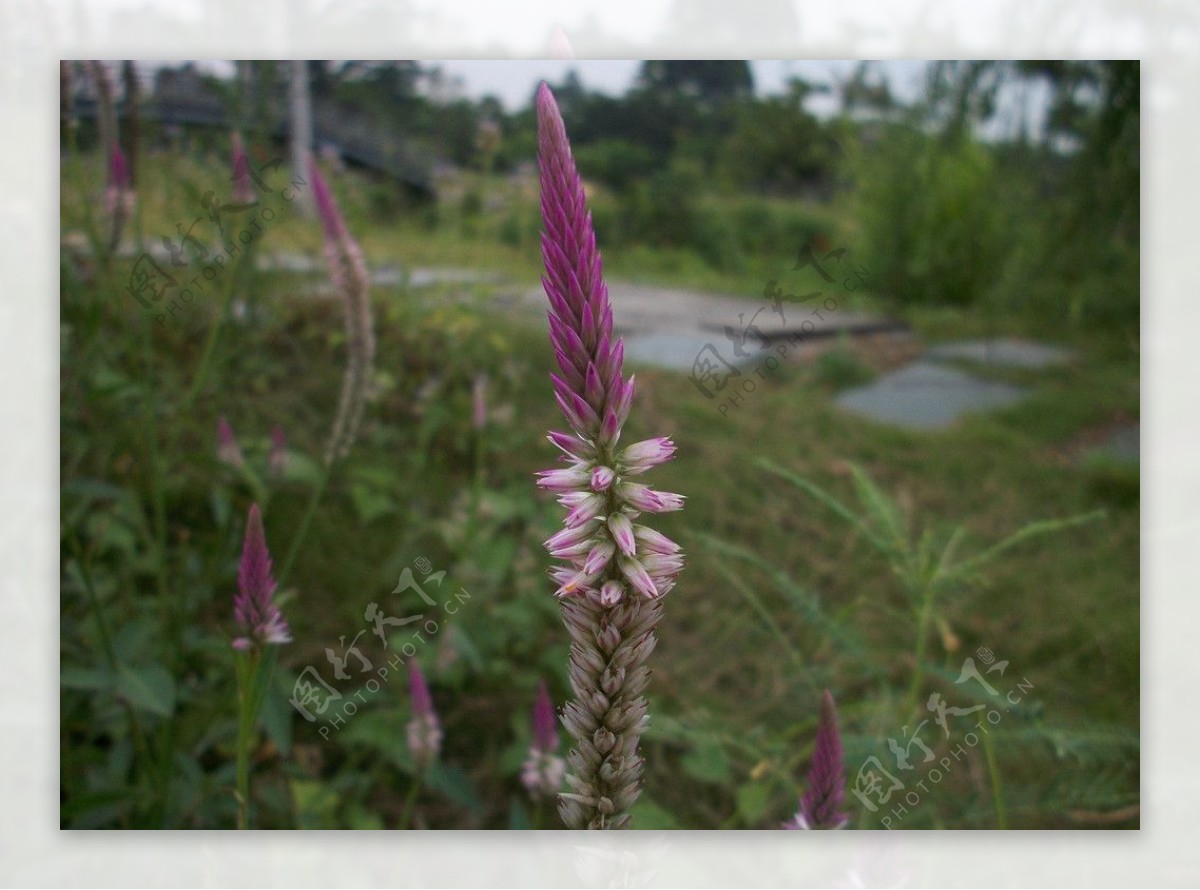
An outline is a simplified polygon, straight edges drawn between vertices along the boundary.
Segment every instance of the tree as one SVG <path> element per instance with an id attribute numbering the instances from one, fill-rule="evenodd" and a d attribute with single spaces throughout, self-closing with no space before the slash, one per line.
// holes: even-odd
<path id="1" fill-rule="evenodd" d="M 694 99 L 710 109 L 735 99 L 746 99 L 753 95 L 753 77 L 748 60 L 651 60 L 643 62 L 636 80 L 636 88 L 684 95 Z"/>

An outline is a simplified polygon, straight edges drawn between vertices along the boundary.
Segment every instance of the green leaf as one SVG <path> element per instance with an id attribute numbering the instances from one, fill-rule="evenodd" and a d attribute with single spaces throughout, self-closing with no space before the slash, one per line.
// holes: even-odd
<path id="1" fill-rule="evenodd" d="M 437 763 L 430 768 L 427 777 L 428 786 L 454 802 L 462 805 L 476 813 L 482 812 L 483 806 L 471 782 L 464 771 L 456 766 Z"/>
<path id="2" fill-rule="evenodd" d="M 736 793 L 737 809 L 738 814 L 747 825 L 753 826 L 760 821 L 767 809 L 770 800 L 771 790 L 765 782 L 751 782 L 738 788 Z"/>
<path id="3" fill-rule="evenodd" d="M 724 748 L 717 740 L 707 737 L 702 737 L 694 743 L 693 748 L 683 759 L 681 764 L 685 772 L 692 777 L 698 780 L 715 784 L 724 784 L 732 778 L 732 772 Z"/>
<path id="4" fill-rule="evenodd" d="M 112 688 L 114 682 L 113 674 L 109 671 L 77 667 L 63 667 L 60 673 L 60 684 L 62 688 L 95 691 Z"/>
<path id="5" fill-rule="evenodd" d="M 279 750 L 283 758 L 289 756 L 292 742 L 292 717 L 294 710 L 290 704 L 292 684 L 282 673 L 276 675 L 272 694 L 267 695 L 262 704 L 261 721 L 267 735 Z"/>
<path id="6" fill-rule="evenodd" d="M 508 830 L 530 830 L 532 826 L 526 810 L 518 799 L 512 797 L 510 805 L 508 824 Z"/>
<path id="7" fill-rule="evenodd" d="M 172 676 L 163 668 L 159 666 L 135 667 L 123 665 L 118 669 L 116 687 L 117 693 L 135 708 L 163 717 L 170 716 L 174 709 L 175 701 L 175 685 Z"/>
<path id="8" fill-rule="evenodd" d="M 366 524 L 376 519 L 396 511 L 396 504 L 390 496 L 364 483 L 354 483 L 351 487 L 351 496 L 356 510 L 362 522 Z"/>
<path id="9" fill-rule="evenodd" d="M 643 794 L 631 809 L 632 820 L 629 827 L 636 830 L 663 830 L 676 829 L 680 827 L 673 814 L 657 804 L 647 796 Z"/>
<path id="10" fill-rule="evenodd" d="M 297 827 L 303 830 L 325 829 L 336 828 L 336 811 L 339 799 L 335 791 L 319 780 L 293 779 L 291 785 L 295 806 Z"/>

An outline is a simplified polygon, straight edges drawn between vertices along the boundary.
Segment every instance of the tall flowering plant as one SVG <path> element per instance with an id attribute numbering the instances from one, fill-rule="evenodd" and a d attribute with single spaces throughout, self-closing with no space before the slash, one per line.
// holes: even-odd
<path id="1" fill-rule="evenodd" d="M 550 305 L 549 328 L 559 373 L 551 373 L 555 398 L 571 430 L 548 435 L 568 465 L 539 473 L 538 486 L 556 493 L 567 512 L 564 529 L 545 542 L 551 554 L 563 562 L 552 571 L 571 643 L 569 677 L 574 698 L 565 706 L 561 721 L 576 743 L 568 758 L 568 792 L 559 796 L 559 812 L 570 828 L 618 829 L 628 826 L 631 807 L 641 791 L 643 762 L 637 747 L 648 720 L 645 690 L 649 676 L 647 661 L 656 644 L 655 629 L 662 613 L 662 597 L 671 590 L 684 561 L 677 544 L 639 521 L 641 515 L 681 509 L 683 496 L 652 490 L 634 479 L 674 455 L 675 447 L 668 438 L 656 438 L 617 448 L 634 397 L 634 377 L 623 377 L 623 342 L 614 338 L 612 312 L 582 181 L 576 169 L 560 113 L 550 89 L 543 83 L 537 94 L 538 140 L 545 275 L 542 282 Z"/>
<path id="2" fill-rule="evenodd" d="M 242 553 L 238 571 L 238 592 L 234 598 L 234 618 L 242 634 L 232 642 L 235 654 L 238 695 L 237 784 L 238 828 L 247 828 L 249 805 L 249 763 L 254 731 L 274 666 L 275 646 L 291 642 L 290 628 L 274 600 L 276 586 L 259 506 L 255 503 L 249 510 Z"/>

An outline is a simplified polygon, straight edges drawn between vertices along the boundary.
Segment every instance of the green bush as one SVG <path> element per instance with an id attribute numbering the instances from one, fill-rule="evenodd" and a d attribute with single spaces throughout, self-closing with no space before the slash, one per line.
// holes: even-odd
<path id="1" fill-rule="evenodd" d="M 858 214 L 864 229 L 866 256 L 872 269 L 877 271 L 883 293 L 903 303 L 975 305 L 987 295 L 1009 250 L 1014 228 L 1012 221 L 1014 194 L 1001 182 L 988 149 L 975 142 L 942 143 L 924 135 L 899 127 L 886 130 L 880 144 L 868 146 L 856 160 Z"/>

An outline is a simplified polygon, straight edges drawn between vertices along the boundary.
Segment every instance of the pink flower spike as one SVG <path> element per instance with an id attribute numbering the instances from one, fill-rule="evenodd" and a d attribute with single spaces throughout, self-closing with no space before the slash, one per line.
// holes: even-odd
<path id="1" fill-rule="evenodd" d="M 635 553 L 635 538 L 632 525 L 628 517 L 621 513 L 613 513 L 608 518 L 608 528 L 617 546 L 624 555 L 632 557 Z"/>
<path id="2" fill-rule="evenodd" d="M 442 736 L 440 725 L 425 678 L 416 659 L 411 659 L 409 663 L 409 681 L 412 715 L 407 728 L 407 737 L 410 753 L 418 769 L 422 771 L 431 765 L 440 751 Z"/>
<path id="3" fill-rule="evenodd" d="M 527 758 L 522 768 L 521 781 L 535 800 L 551 797 L 558 792 L 565 770 L 565 761 L 554 754 L 559 744 L 554 707 L 545 683 L 541 680 L 533 711 L 533 737 Z"/>
<path id="4" fill-rule="evenodd" d="M 327 239 L 331 241 L 340 241 L 349 238 L 349 233 L 337 204 L 314 156 L 308 155 L 308 168 L 318 215 L 325 230 Z"/>
<path id="5" fill-rule="evenodd" d="M 218 443 L 217 456 L 219 461 L 235 468 L 241 468 L 245 462 L 233 430 L 226 417 L 222 414 L 218 421 L 217 438 Z"/>
<path id="6" fill-rule="evenodd" d="M 848 815 L 842 810 L 845 788 L 843 750 L 837 723 L 836 707 L 831 693 L 827 689 L 822 697 L 814 751 L 806 789 L 795 817 L 782 826 L 787 830 L 841 829 L 849 822 Z"/>
<path id="7" fill-rule="evenodd" d="M 544 752 L 551 752 L 557 750 L 559 743 L 557 731 L 557 723 L 553 703 L 550 697 L 545 681 L 539 682 L 539 688 L 533 711 L 533 740 L 538 749 Z"/>
<path id="8" fill-rule="evenodd" d="M 237 204 L 250 204 L 254 202 L 255 198 L 251 181 L 249 161 L 239 132 L 235 131 L 231 135 L 231 151 L 233 171 L 232 179 L 233 183 L 233 201 Z"/>
<path id="9" fill-rule="evenodd" d="M 272 599 L 276 584 L 271 573 L 271 559 L 267 548 L 263 524 L 258 504 L 253 504 L 249 511 L 241 559 L 238 572 L 238 593 L 234 599 L 235 620 L 244 635 L 233 642 L 234 647 L 243 650 L 262 644 L 283 644 L 291 641 L 290 628 Z"/>
<path id="10" fill-rule="evenodd" d="M 108 185 L 112 188 L 122 191 L 130 187 L 131 182 L 127 160 L 119 144 L 114 142 L 111 148 L 109 160 L 109 180 Z"/>
<path id="11" fill-rule="evenodd" d="M 663 536 L 640 545 L 630 518 L 638 513 L 680 508 L 683 498 L 621 480 L 628 472 L 641 473 L 670 458 L 675 448 L 666 437 L 636 444 L 624 456 L 615 450 L 634 398 L 635 379 L 623 377 L 624 342 L 614 336 L 614 318 L 583 182 L 577 170 L 559 109 L 549 88 L 542 83 L 536 97 L 539 184 L 543 228 L 541 243 L 550 337 L 554 358 L 551 377 L 554 397 L 572 433 L 551 433 L 549 438 L 571 461 L 569 468 L 538 473 L 538 485 L 559 493 L 558 502 L 567 509 L 566 532 L 553 537 L 554 554 L 565 562 L 550 570 L 571 644 L 569 677 L 573 698 L 562 707 L 562 724 L 578 744 L 568 758 L 570 793 L 558 795 L 559 815 L 570 829 L 619 829 L 629 827 L 632 805 L 642 788 L 642 761 L 637 748 L 647 720 L 648 704 L 643 694 L 662 606 L 659 598 L 669 590 L 682 564 L 679 548 Z M 557 793 L 559 782 L 544 757 L 532 750 L 521 777 L 532 795 Z"/>
<path id="12" fill-rule="evenodd" d="M 278 477 L 283 475 L 287 466 L 287 453 L 285 433 L 281 425 L 276 424 L 272 429 L 271 436 L 271 447 L 269 457 L 269 467 L 272 474 Z"/>
<path id="13" fill-rule="evenodd" d="M 488 376 L 484 374 L 479 374 L 474 378 L 472 390 L 473 408 L 472 418 L 473 428 L 477 431 L 481 431 L 486 427 L 488 415 L 487 406 L 487 398 Z"/>

